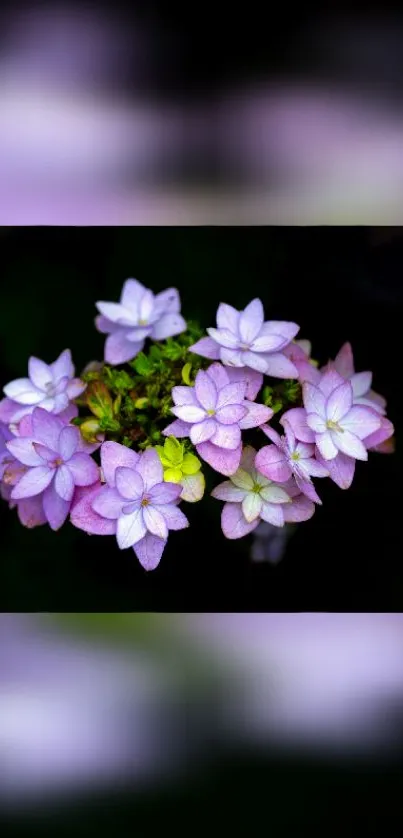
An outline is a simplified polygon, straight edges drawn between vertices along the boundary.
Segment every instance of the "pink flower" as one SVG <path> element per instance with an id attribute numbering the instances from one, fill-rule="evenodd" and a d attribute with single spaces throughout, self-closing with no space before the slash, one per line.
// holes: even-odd
<path id="1" fill-rule="evenodd" d="M 262 426 L 261 429 L 274 444 L 266 446 L 259 450 L 256 456 L 255 465 L 256 469 L 269 479 L 278 481 L 282 483 L 288 480 L 293 476 L 300 491 L 305 494 L 314 502 L 321 504 L 321 500 L 317 494 L 312 481 L 312 476 L 319 477 L 325 477 L 329 475 L 328 469 L 315 459 L 315 445 L 297 441 L 291 426 L 285 422 L 285 435 L 281 436 L 269 426 Z"/>
<path id="2" fill-rule="evenodd" d="M 314 384 L 316 384 L 320 378 L 320 373 L 316 366 L 310 361 L 311 347 L 310 341 L 306 340 L 294 340 L 283 350 L 284 354 L 289 358 L 298 370 L 298 377 L 301 382 L 308 381 Z"/>
<path id="3" fill-rule="evenodd" d="M 209 337 L 203 338 L 191 347 L 190 351 L 213 360 L 219 360 L 225 365 L 241 368 L 247 367 L 268 375 L 281 378 L 298 378 L 298 371 L 283 351 L 299 330 L 299 326 L 293 322 L 277 321 L 264 321 L 264 312 L 261 300 L 256 298 L 241 312 L 229 305 L 221 303 L 217 311 L 217 328 L 207 328 Z"/>
<path id="4" fill-rule="evenodd" d="M 372 372 L 368 371 L 357 373 L 355 372 L 352 348 L 350 343 L 346 342 L 342 347 L 334 360 L 330 362 L 322 371 L 323 372 L 331 368 L 335 369 L 343 378 L 349 380 L 351 384 L 353 392 L 353 404 L 360 404 L 366 406 L 371 407 L 381 415 L 385 415 L 386 402 L 385 398 L 371 389 L 372 379 Z"/>
<path id="5" fill-rule="evenodd" d="M 175 405 L 171 412 L 178 418 L 163 431 L 165 436 L 173 435 L 178 438 L 189 436 L 198 453 L 204 459 L 217 471 L 228 476 L 236 471 L 239 465 L 242 449 L 241 430 L 257 427 L 270 419 L 273 414 L 272 410 L 264 405 L 258 404 L 245 398 L 246 382 L 242 377 L 238 382 L 231 382 L 226 370 L 220 363 L 210 365 L 207 371 L 200 370 L 197 375 L 194 387 L 180 386 L 173 388 L 172 395 Z"/>

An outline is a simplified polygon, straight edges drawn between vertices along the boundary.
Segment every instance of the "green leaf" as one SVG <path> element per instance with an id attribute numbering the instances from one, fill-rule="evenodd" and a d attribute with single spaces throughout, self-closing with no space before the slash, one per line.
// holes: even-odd
<path id="1" fill-rule="evenodd" d="M 150 374 L 152 370 L 152 365 L 148 357 L 142 352 L 140 352 L 132 363 L 132 365 L 137 373 L 141 376 L 146 376 Z"/>
<path id="2" fill-rule="evenodd" d="M 182 444 L 173 436 L 171 436 L 166 439 L 164 446 L 164 455 L 171 465 L 176 466 L 180 465 L 182 463 L 183 455 L 183 449 Z"/>
<path id="3" fill-rule="evenodd" d="M 195 455 L 190 453 L 186 453 L 183 459 L 182 466 L 182 470 L 183 474 L 188 475 L 193 475 L 200 471 L 201 467 L 201 463 L 199 459 Z"/>
<path id="4" fill-rule="evenodd" d="M 164 471 L 164 481 L 169 482 L 180 483 L 182 479 L 182 472 L 180 468 L 169 468 Z"/>

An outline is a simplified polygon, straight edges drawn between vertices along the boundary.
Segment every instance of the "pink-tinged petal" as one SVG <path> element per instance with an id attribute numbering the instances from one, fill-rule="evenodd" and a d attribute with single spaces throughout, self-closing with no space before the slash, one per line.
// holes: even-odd
<path id="1" fill-rule="evenodd" d="M 243 359 L 244 353 L 243 351 L 234 349 L 229 349 L 224 347 L 220 347 L 220 360 L 225 366 L 239 368 L 244 368 L 245 364 Z"/>
<path id="2" fill-rule="evenodd" d="M 232 540 L 244 537 L 253 531 L 259 523 L 259 518 L 249 523 L 246 520 L 243 514 L 241 505 L 237 503 L 226 503 L 223 508 L 221 518 L 221 524 L 223 533 L 225 537 Z"/>
<path id="3" fill-rule="evenodd" d="M 125 336 L 128 341 L 134 344 L 137 343 L 144 342 L 146 338 L 150 336 L 152 332 L 152 326 L 140 327 L 142 326 L 137 326 L 130 329 L 125 330 Z"/>
<path id="4" fill-rule="evenodd" d="M 68 397 L 66 392 L 56 395 L 53 400 L 46 400 L 41 403 L 41 407 L 49 412 L 56 414 L 58 414 L 64 411 L 68 405 L 69 402 Z"/>
<path id="5" fill-rule="evenodd" d="M 284 523 L 296 523 L 308 520 L 314 515 L 315 509 L 314 503 L 301 493 L 294 499 L 292 503 L 283 507 L 284 517 Z"/>
<path id="6" fill-rule="evenodd" d="M 24 474 L 16 486 L 14 486 L 11 496 L 13 500 L 18 500 L 23 498 L 32 497 L 41 493 L 47 487 L 54 477 L 54 471 L 44 466 L 38 466 L 29 469 L 29 471 Z"/>
<path id="7" fill-rule="evenodd" d="M 300 329 L 299 325 L 293 322 L 283 321 L 267 321 L 263 326 L 260 332 L 261 335 L 269 335 L 273 334 L 282 336 L 282 338 L 289 342 L 293 339 Z"/>
<path id="8" fill-rule="evenodd" d="M 331 460 L 338 455 L 338 449 L 334 443 L 332 436 L 329 431 L 325 431 L 327 432 L 316 434 L 316 443 L 319 450 L 321 454 L 325 460 Z"/>
<path id="9" fill-rule="evenodd" d="M 371 399 L 368 394 L 368 396 L 354 397 L 354 405 L 359 405 L 364 407 L 368 407 L 375 411 L 380 416 L 385 415 L 385 409 Z"/>
<path id="10" fill-rule="evenodd" d="M 250 523 L 258 518 L 259 518 L 262 507 L 263 501 L 257 493 L 247 493 L 242 502 L 242 511 L 245 518 L 248 523 Z"/>
<path id="11" fill-rule="evenodd" d="M 120 494 L 117 489 L 106 486 L 103 486 L 94 496 L 91 502 L 91 506 L 92 510 L 102 517 L 111 520 L 115 520 L 121 516 L 124 503 Z"/>
<path id="12" fill-rule="evenodd" d="M 179 406 L 186 405 L 190 405 L 197 406 L 196 395 L 194 387 L 179 385 L 181 386 L 173 386 L 171 393 L 175 405 Z"/>
<path id="13" fill-rule="evenodd" d="M 294 361 L 296 367 L 298 371 L 298 377 L 301 383 L 308 382 L 318 386 L 321 378 L 321 374 L 319 370 L 309 362 L 302 361 Z"/>
<path id="14" fill-rule="evenodd" d="M 226 502 L 241 503 L 247 494 L 247 490 L 236 487 L 230 479 L 216 486 L 210 495 L 216 499 L 226 501 Z"/>
<path id="15" fill-rule="evenodd" d="M 380 408 L 385 409 L 387 403 L 385 398 L 380 394 L 371 389 L 367 394 L 367 398 L 368 398 L 373 402 Z"/>
<path id="16" fill-rule="evenodd" d="M 248 343 L 252 342 L 258 335 L 263 325 L 264 315 L 263 305 L 260 299 L 256 298 L 240 313 L 238 327 L 241 340 Z"/>
<path id="17" fill-rule="evenodd" d="M 269 425 L 264 425 L 260 426 L 260 430 L 262 430 L 265 434 L 276 446 L 281 447 L 282 443 L 280 434 L 276 431 Z"/>
<path id="18" fill-rule="evenodd" d="M 266 374 L 274 377 L 288 379 L 298 378 L 298 370 L 294 363 L 287 358 L 286 355 L 280 352 L 265 355 L 266 361 Z"/>
<path id="19" fill-rule="evenodd" d="M 351 377 L 350 381 L 352 388 L 354 397 L 364 396 L 370 389 L 372 381 L 372 372 L 368 371 L 364 371 L 366 372 L 356 373 Z"/>
<path id="20" fill-rule="evenodd" d="M 118 303 L 99 301 L 95 303 L 95 304 L 99 312 L 110 321 L 119 325 L 123 325 L 128 327 L 136 325 L 137 318 L 133 313 L 133 311 Z"/>
<path id="21" fill-rule="evenodd" d="M 238 425 L 221 425 L 217 424 L 214 434 L 211 440 L 212 443 L 220 448 L 229 449 L 236 449 L 241 441 L 241 432 Z"/>
<path id="22" fill-rule="evenodd" d="M 76 486 L 87 486 L 92 484 L 98 480 L 99 476 L 99 468 L 95 461 L 87 454 L 83 452 L 77 452 L 68 460 L 68 467 L 71 473 Z"/>
<path id="23" fill-rule="evenodd" d="M 353 394 L 350 382 L 347 381 L 335 388 L 329 396 L 326 403 L 326 415 L 328 419 L 334 422 L 341 422 L 351 408 L 353 400 Z"/>
<path id="24" fill-rule="evenodd" d="M 55 531 L 59 530 L 66 520 L 68 516 L 71 506 L 71 499 L 69 500 L 64 499 L 57 493 L 55 484 L 51 483 L 43 493 L 43 509 L 49 524 L 52 530 Z"/>
<path id="25" fill-rule="evenodd" d="M 154 310 L 159 316 L 163 313 L 179 313 L 181 304 L 178 289 L 171 287 L 156 295 L 154 299 Z"/>
<path id="26" fill-rule="evenodd" d="M 120 300 L 121 305 L 133 312 L 137 319 L 138 316 L 140 301 L 146 290 L 145 286 L 137 280 L 129 277 L 125 282 L 122 289 Z"/>
<path id="27" fill-rule="evenodd" d="M 308 414 L 316 414 L 326 421 L 326 398 L 319 388 L 307 381 L 303 386 L 303 393 L 304 407 Z"/>
<path id="28" fill-rule="evenodd" d="M 269 479 L 281 482 L 288 480 L 291 476 L 291 469 L 286 459 L 284 452 L 275 445 L 264 446 L 264 447 L 257 452 L 255 462 L 256 469 Z"/>
<path id="29" fill-rule="evenodd" d="M 72 378 L 75 372 L 70 349 L 65 349 L 60 355 L 56 360 L 56 361 L 49 365 L 53 376 L 53 381 L 58 382 L 62 377 Z"/>
<path id="30" fill-rule="evenodd" d="M 238 326 L 240 314 L 235 308 L 230 305 L 224 303 L 220 303 L 217 312 L 216 319 L 217 325 L 219 329 L 225 329 L 236 334 L 238 333 Z"/>
<path id="31" fill-rule="evenodd" d="M 162 539 L 166 540 L 168 536 L 168 528 L 163 515 L 158 509 L 150 505 L 143 508 L 143 514 L 144 522 L 149 532 Z"/>
<path id="32" fill-rule="evenodd" d="M 341 427 L 349 431 L 362 440 L 378 430 L 381 426 L 381 421 L 382 417 L 373 409 L 355 405 L 349 411 L 347 415 L 343 417 L 340 423 Z"/>
<path id="33" fill-rule="evenodd" d="M 125 549 L 132 546 L 143 538 L 147 531 L 143 515 L 143 508 L 141 507 L 130 514 L 124 515 L 118 519 L 116 532 L 118 545 L 120 549 Z"/>
<path id="34" fill-rule="evenodd" d="M 239 422 L 243 419 L 248 415 L 248 410 L 246 406 L 232 404 L 219 408 L 216 412 L 215 417 L 217 421 L 221 424 L 228 425 L 234 424 Z"/>
<path id="35" fill-rule="evenodd" d="M 314 444 L 309 444 L 300 442 L 296 442 L 294 448 L 296 452 L 302 459 L 313 458 L 315 449 Z"/>
<path id="36" fill-rule="evenodd" d="M 140 563 L 145 570 L 148 571 L 154 570 L 159 565 L 166 543 L 166 541 L 148 532 L 140 541 L 133 545 L 133 549 Z"/>
<path id="37" fill-rule="evenodd" d="M 217 426 L 216 422 L 212 419 L 206 419 L 201 422 L 195 424 L 190 427 L 190 438 L 194 446 L 195 445 L 204 442 L 212 438 L 216 431 Z"/>
<path id="38" fill-rule="evenodd" d="M 283 505 L 263 502 L 260 516 L 262 520 L 275 526 L 281 527 L 284 526 L 284 509 Z M 287 504 L 287 506 L 291 506 L 291 504 Z"/>
<path id="39" fill-rule="evenodd" d="M 180 438 L 189 437 L 190 430 L 192 426 L 188 423 L 186 423 L 180 420 L 176 420 L 169 424 L 162 432 L 163 436 L 168 436 L 172 435 L 179 439 Z"/>
<path id="40" fill-rule="evenodd" d="M 228 349 L 237 349 L 239 345 L 239 338 L 227 329 L 218 329 L 211 327 L 207 329 L 207 331 L 209 336 L 217 343 L 221 346 Z"/>
<path id="41" fill-rule="evenodd" d="M 262 354 L 258 354 L 253 351 L 241 351 L 241 360 L 243 365 L 252 369 L 262 374 L 267 373 L 267 363 L 266 356 Z"/>
<path id="42" fill-rule="evenodd" d="M 283 483 L 281 488 L 285 489 L 284 490 L 289 496 L 292 499 L 300 494 L 300 490 L 295 481 L 294 475 L 291 478 Z M 289 507 L 291 504 L 286 505 Z"/>
<path id="43" fill-rule="evenodd" d="M 300 465 L 307 474 L 312 477 L 317 477 L 321 478 L 329 476 L 328 466 L 321 463 L 313 457 L 308 457 L 310 458 L 300 460 Z M 329 462 L 334 462 L 332 461 L 326 461 Z"/>
<path id="44" fill-rule="evenodd" d="M 115 487 L 115 474 L 116 470 L 119 466 L 135 469 L 140 459 L 140 455 L 131 449 L 116 442 L 110 441 L 102 443 L 101 450 L 101 467 L 107 483 L 111 486 Z"/>
<path id="45" fill-rule="evenodd" d="M 322 433 L 326 432 L 327 427 L 325 419 L 321 417 L 315 413 L 308 413 L 306 417 L 306 421 L 309 428 L 316 433 Z"/>
<path id="46" fill-rule="evenodd" d="M 312 482 L 308 480 L 305 480 L 296 475 L 296 482 L 298 486 L 302 493 L 308 497 L 312 502 L 322 505 L 322 502 L 316 491 L 316 490 Z"/>
<path id="47" fill-rule="evenodd" d="M 216 406 L 217 410 L 225 407 L 229 405 L 237 405 L 241 404 L 245 396 L 246 385 L 246 381 L 240 381 L 227 384 L 219 391 Z"/>
<path id="48" fill-rule="evenodd" d="M 35 440 L 42 443 L 51 449 L 57 451 L 58 449 L 58 442 L 61 431 L 65 427 L 65 423 L 57 417 L 40 408 L 36 408 L 32 414 L 32 429 Z"/>
<path id="49" fill-rule="evenodd" d="M 199 404 L 206 410 L 214 410 L 216 406 L 218 394 L 217 389 L 211 377 L 207 375 L 208 374 L 201 369 L 197 374 L 195 382 L 195 391 Z"/>
<path id="50" fill-rule="evenodd" d="M 47 385 L 52 382 L 52 372 L 49 366 L 41 360 L 33 356 L 30 356 L 28 364 L 28 369 L 29 377 L 36 388 L 40 390 L 45 390 Z"/>
<path id="51" fill-rule="evenodd" d="M 66 426 L 61 430 L 59 438 L 58 447 L 59 452 L 64 461 L 69 460 L 77 450 L 80 432 L 75 426 Z"/>
<path id="52" fill-rule="evenodd" d="M 152 336 L 154 340 L 163 340 L 169 337 L 174 336 L 186 331 L 187 327 L 185 319 L 178 313 L 169 313 L 165 314 L 153 325 Z"/>
<path id="53" fill-rule="evenodd" d="M 350 342 L 346 342 L 342 347 L 336 357 L 333 363 L 335 369 L 339 374 L 345 378 L 350 378 L 354 373 L 354 365 L 352 349 Z"/>
<path id="54" fill-rule="evenodd" d="M 103 487 L 99 481 L 95 486 L 80 488 L 76 488 L 73 499 L 70 515 L 70 520 L 73 526 L 90 534 L 105 535 L 112 535 L 116 533 L 116 520 L 108 519 L 99 514 L 93 509 L 92 505 L 97 497 L 109 487 Z"/>
<path id="55" fill-rule="evenodd" d="M 140 499 L 144 492 L 144 484 L 141 475 L 136 471 L 130 468 L 120 466 L 116 469 L 115 476 L 115 481 L 116 487 L 121 496 L 126 499 L 131 501 Z"/>
<path id="56" fill-rule="evenodd" d="M 173 504 L 165 504 L 163 505 L 156 505 L 154 508 L 158 510 L 163 516 L 169 530 L 178 531 L 188 527 L 189 525 L 189 521 L 179 507 Z"/>
<path id="57" fill-rule="evenodd" d="M 79 378 L 75 378 L 70 380 L 66 388 L 66 393 L 69 399 L 71 400 L 76 398 L 82 394 L 88 385 Z"/>
<path id="58" fill-rule="evenodd" d="M 247 415 L 239 421 L 239 426 L 242 431 L 250 428 L 260 427 L 271 419 L 273 415 L 272 409 L 258 403 L 252 402 L 246 399 L 244 399 L 243 406 L 247 408 Z"/>
<path id="59" fill-rule="evenodd" d="M 385 417 L 381 417 L 381 425 L 379 429 L 365 438 L 365 445 L 367 449 L 372 449 L 376 446 L 378 446 L 393 436 L 394 432 L 394 427 L 392 423 Z"/>
<path id="60" fill-rule="evenodd" d="M 200 471 L 192 475 L 186 475 L 182 477 L 181 484 L 182 489 L 180 497 L 184 501 L 193 503 L 199 501 L 203 497 L 205 489 L 205 478 L 202 472 Z"/>
<path id="61" fill-rule="evenodd" d="M 115 331 L 121 327 L 102 315 L 98 315 L 95 319 L 95 325 L 97 330 L 101 333 L 105 334 L 109 334 Z"/>
<path id="62" fill-rule="evenodd" d="M 109 335 L 105 343 L 105 348 L 104 353 L 106 362 L 112 365 L 115 365 L 127 362 L 136 357 L 143 347 L 145 341 L 135 342 L 131 342 L 126 338 L 127 330 L 121 329 Z"/>
<path id="63" fill-rule="evenodd" d="M 163 482 L 163 468 L 157 452 L 151 448 L 144 451 L 140 457 L 136 469 L 143 479 L 144 487 L 145 493 L 155 485 Z"/>
<path id="64" fill-rule="evenodd" d="M 229 383 L 229 373 L 224 366 L 220 363 L 213 363 L 206 370 L 207 374 L 215 384 L 218 392 Z"/>
<path id="65" fill-rule="evenodd" d="M 339 386 L 344 383 L 344 378 L 329 364 L 327 371 L 322 374 L 319 382 L 318 386 L 320 390 L 324 395 L 326 399 L 330 396 L 331 392 Z"/>
<path id="66" fill-rule="evenodd" d="M 33 438 L 34 434 L 32 422 L 32 412 L 21 419 L 18 425 L 18 435 L 25 437 Z"/>
<path id="67" fill-rule="evenodd" d="M 289 422 L 297 439 L 303 442 L 311 443 L 315 441 L 315 434 L 309 427 L 307 424 L 307 414 L 304 408 L 292 408 L 284 413 L 279 422 L 285 427 L 287 422 Z"/>
<path id="68" fill-rule="evenodd" d="M 300 339 L 296 341 L 295 342 L 295 343 L 304 353 L 308 358 L 311 356 L 312 345 L 310 340 L 304 339 Z"/>
<path id="69" fill-rule="evenodd" d="M 245 383 L 245 390 L 244 397 L 252 401 L 255 400 L 263 384 L 263 374 L 249 368 L 229 367 L 226 370 L 231 383 Z"/>
<path id="70" fill-rule="evenodd" d="M 74 404 L 69 404 L 65 410 L 58 414 L 58 418 L 62 420 L 66 424 L 70 423 L 72 419 L 78 417 L 78 407 Z"/>
<path id="71" fill-rule="evenodd" d="M 290 502 L 290 497 L 284 488 L 273 484 L 271 484 L 262 488 L 260 494 L 263 500 L 268 503 L 273 504 L 282 504 Z"/>
<path id="72" fill-rule="evenodd" d="M 242 449 L 241 443 L 234 450 L 219 448 L 208 441 L 196 446 L 197 454 L 204 460 L 216 471 L 226 476 L 231 476 L 236 472 L 240 464 Z"/>
<path id="73" fill-rule="evenodd" d="M 62 465 L 56 470 L 55 483 L 55 489 L 58 495 L 65 501 L 71 501 L 74 493 L 74 480 L 70 471 L 66 465 Z"/>
<path id="74" fill-rule="evenodd" d="M 328 469 L 330 479 L 343 489 L 347 489 L 350 487 L 353 480 L 355 469 L 355 459 L 347 456 L 340 452 L 338 453 L 337 457 L 329 461 L 322 460 L 319 452 L 316 453 L 317 459 Z"/>
<path id="75" fill-rule="evenodd" d="M 45 524 L 48 520 L 43 507 L 43 496 L 39 495 L 32 498 L 29 498 L 19 501 L 17 505 L 18 516 L 22 525 L 30 529 Z"/>
<path id="76" fill-rule="evenodd" d="M 332 440 L 337 449 L 343 453 L 356 459 L 365 461 L 369 458 L 365 447 L 359 438 L 349 431 L 345 430 L 343 433 L 331 431 Z"/>
<path id="77" fill-rule="evenodd" d="M 182 421 L 189 423 L 202 422 L 207 416 L 205 410 L 199 406 L 191 404 L 186 404 L 171 408 L 171 412 L 178 418 Z"/>
<path id="78" fill-rule="evenodd" d="M 12 381 L 2 389 L 6 396 L 21 405 L 34 405 L 40 403 L 44 396 L 43 392 L 37 389 L 31 382 L 29 378 L 23 378 Z"/>
<path id="79" fill-rule="evenodd" d="M 19 438 L 15 438 L 6 443 L 6 447 L 10 453 L 26 466 L 43 466 L 43 460 L 34 448 L 31 440 L 20 437 Z"/>
<path id="80" fill-rule="evenodd" d="M 181 486 L 170 482 L 165 482 L 154 486 L 153 486 L 149 492 L 149 497 L 153 506 L 158 505 L 171 504 L 178 499 L 181 493 Z"/>
<path id="81" fill-rule="evenodd" d="M 27 467 L 17 461 L 13 459 L 11 462 L 6 460 L 3 464 L 3 472 L 1 480 L 2 480 L 1 486 L 13 487 L 18 483 L 21 478 L 27 471 Z"/>
<path id="82" fill-rule="evenodd" d="M 219 346 L 212 338 L 208 337 L 203 337 L 189 348 L 189 352 L 193 353 L 212 360 L 219 360 L 220 356 L 220 350 Z"/>
<path id="83" fill-rule="evenodd" d="M 272 352 L 284 347 L 288 340 L 280 335 L 271 334 L 269 335 L 259 335 L 252 343 L 251 348 L 253 352 Z"/>

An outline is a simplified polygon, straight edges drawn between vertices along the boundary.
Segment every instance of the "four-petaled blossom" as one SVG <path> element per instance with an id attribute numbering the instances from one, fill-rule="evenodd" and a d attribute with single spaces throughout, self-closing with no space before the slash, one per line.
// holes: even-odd
<path id="1" fill-rule="evenodd" d="M 225 501 L 221 518 L 222 531 L 228 539 L 235 539 L 243 537 L 253 531 L 262 520 L 279 527 L 283 527 L 286 520 L 303 520 L 312 515 L 314 510 L 314 504 L 306 497 L 302 502 L 300 513 L 302 517 L 298 518 L 298 502 L 294 511 L 296 517 L 287 518 L 285 508 L 294 506 L 293 495 L 297 501 L 302 496 L 299 489 L 291 480 L 281 486 L 260 474 L 255 467 L 256 451 L 252 446 L 245 446 L 241 460 L 241 465 L 235 474 L 215 488 L 212 493 L 213 498 Z"/>
<path id="2" fill-rule="evenodd" d="M 293 322 L 277 321 L 264 321 L 264 313 L 262 301 L 256 297 L 242 312 L 222 302 L 217 311 L 217 328 L 207 328 L 209 337 L 203 338 L 191 347 L 190 351 L 213 360 L 219 360 L 225 365 L 251 368 L 264 374 L 280 378 L 298 378 L 298 371 L 296 367 L 283 351 L 298 332 L 299 326 Z"/>
<path id="3" fill-rule="evenodd" d="M 162 432 L 167 436 L 184 437 L 189 436 L 199 455 L 217 471 L 226 475 L 234 474 L 239 466 L 242 451 L 241 430 L 260 426 L 272 417 L 273 411 L 268 407 L 245 399 L 246 381 L 231 382 L 225 368 L 220 363 L 211 365 L 206 371 L 200 370 L 197 374 L 194 387 L 178 386 L 173 388 L 172 396 L 176 406 L 171 411 L 178 418 Z"/>
<path id="4" fill-rule="evenodd" d="M 101 448 L 101 465 L 106 484 L 95 493 L 91 503 L 92 511 L 97 517 L 109 520 L 113 523 L 119 549 L 132 547 L 143 567 L 149 571 L 158 565 L 167 541 L 169 530 L 179 530 L 188 526 L 188 519 L 178 507 L 181 491 L 181 485 L 169 482 L 164 482 L 162 465 L 155 449 L 147 449 L 141 454 L 115 442 L 105 442 Z M 94 531 L 91 513 L 88 514 L 87 525 L 76 521 L 80 518 L 80 507 L 72 512 L 72 522 L 90 532 Z"/>
<path id="5" fill-rule="evenodd" d="M 78 378 L 74 378 L 74 369 L 70 349 L 65 349 L 56 361 L 48 365 L 43 361 L 33 356 L 29 358 L 28 369 L 29 377 L 13 380 L 3 388 L 6 398 L 0 402 L 0 420 L 8 424 L 17 423 L 25 416 L 31 413 L 36 406 L 54 414 L 60 414 L 70 407 L 70 401 L 78 397 L 86 389 L 86 384 Z"/>
<path id="6" fill-rule="evenodd" d="M 312 477 L 329 477 L 329 471 L 315 459 L 315 445 L 297 441 L 290 425 L 285 422 L 285 436 L 280 436 L 271 426 L 262 426 L 261 429 L 274 444 L 265 446 L 257 452 L 255 463 L 256 469 L 269 479 L 282 483 L 294 476 L 296 483 L 301 492 L 315 502 L 321 504 L 321 500 L 317 494 L 312 481 Z"/>
<path id="7" fill-rule="evenodd" d="M 14 486 L 11 493 L 11 499 L 19 501 L 36 497 L 41 498 L 43 514 L 53 530 L 59 529 L 66 519 L 70 510 L 76 486 L 89 486 L 99 479 L 99 469 L 90 455 L 80 450 L 80 433 L 78 428 L 64 423 L 60 418 L 49 413 L 41 408 L 35 408 L 30 419 L 32 423 L 32 437 L 19 436 L 6 442 L 7 450 L 21 463 L 27 467 L 25 472 Z"/>
<path id="8" fill-rule="evenodd" d="M 97 330 L 108 335 L 105 345 L 105 361 L 113 365 L 124 363 L 134 358 L 143 348 L 146 338 L 161 340 L 177 335 L 186 330 L 186 322 L 180 313 L 180 300 L 178 291 L 174 288 L 170 288 L 156 295 L 135 279 L 127 279 L 123 286 L 120 303 L 98 301 L 96 305 L 101 315 L 95 319 Z"/>

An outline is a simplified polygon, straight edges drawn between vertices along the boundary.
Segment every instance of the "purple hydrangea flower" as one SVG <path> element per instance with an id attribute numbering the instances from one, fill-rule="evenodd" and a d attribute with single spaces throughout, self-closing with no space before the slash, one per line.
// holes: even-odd
<path id="1" fill-rule="evenodd" d="M 372 379 L 372 372 L 368 371 L 357 373 L 355 372 L 352 348 L 350 343 L 346 342 L 342 347 L 334 360 L 330 362 L 322 371 L 323 372 L 329 369 L 334 369 L 345 379 L 349 380 L 351 384 L 353 392 L 353 403 L 371 407 L 381 415 L 385 415 L 386 399 L 381 395 L 371 389 Z"/>
<path id="2" fill-rule="evenodd" d="M 313 515 L 314 505 L 309 499 L 303 496 L 292 479 L 280 486 L 274 481 L 268 479 L 258 472 L 255 466 L 256 452 L 252 446 L 245 446 L 242 454 L 241 465 L 235 474 L 215 488 L 212 493 L 213 498 L 225 501 L 221 519 L 222 530 L 227 539 L 235 539 L 243 537 L 253 531 L 261 521 L 265 521 L 275 526 L 282 527 L 286 521 L 299 520 L 305 520 Z M 293 496 L 297 502 L 291 517 L 286 515 L 286 508 L 294 506 Z"/>
<path id="3" fill-rule="evenodd" d="M 178 291 L 174 288 L 170 288 L 156 295 L 135 279 L 128 279 L 124 284 L 119 303 L 99 301 L 96 305 L 100 313 L 95 322 L 98 330 L 108 335 L 105 345 L 105 362 L 114 365 L 126 362 L 134 358 L 142 350 L 146 338 L 151 338 L 155 340 L 162 340 L 181 333 L 187 329 L 186 322 L 180 313 L 180 300 Z"/>
<path id="4" fill-rule="evenodd" d="M 301 492 L 307 495 L 312 501 L 321 504 L 321 500 L 317 494 L 311 477 L 329 477 L 329 470 L 315 459 L 315 445 L 297 441 L 291 426 L 285 422 L 285 436 L 280 436 L 271 426 L 262 426 L 261 429 L 274 444 L 265 446 L 257 452 L 255 463 L 256 469 L 269 479 L 282 483 L 294 476 L 297 485 Z"/>
<path id="5" fill-rule="evenodd" d="M 15 458 L 27 468 L 12 490 L 10 499 L 18 501 L 37 497 L 41 499 L 43 512 L 53 531 L 59 529 L 65 521 L 70 510 L 76 486 L 87 486 L 93 484 L 99 477 L 99 469 L 90 455 L 80 450 L 80 433 L 77 427 L 67 425 L 58 417 L 51 414 L 41 408 L 35 408 L 32 414 L 32 437 L 19 436 L 6 442 L 6 447 Z"/>
<path id="6" fill-rule="evenodd" d="M 74 369 L 70 349 L 65 349 L 56 361 L 49 365 L 34 356 L 30 357 L 28 365 L 29 377 L 13 380 L 3 388 L 6 398 L 0 402 L 0 421 L 7 423 L 18 423 L 22 417 L 31 413 L 38 406 L 51 413 L 60 414 L 68 409 L 70 401 L 79 396 L 86 389 L 86 384 L 78 378 L 74 378 Z"/>
<path id="7" fill-rule="evenodd" d="M 241 430 L 261 426 L 272 417 L 273 411 L 264 405 L 258 404 L 245 398 L 246 381 L 231 382 L 226 370 L 220 363 L 210 365 L 207 371 L 200 370 L 197 374 L 194 387 L 178 386 L 173 388 L 172 395 L 175 405 L 171 412 L 178 418 L 163 431 L 166 436 L 173 435 L 178 438 L 189 436 L 200 457 L 207 461 L 215 470 L 228 476 L 236 471 L 239 466 L 242 451 Z"/>
<path id="8" fill-rule="evenodd" d="M 241 312 L 229 305 L 221 303 L 217 311 L 217 328 L 207 328 L 209 336 L 201 339 L 191 347 L 190 351 L 213 360 L 219 360 L 225 365 L 250 368 L 268 375 L 281 378 L 298 378 L 298 371 L 296 367 L 283 351 L 298 332 L 299 327 L 296 323 L 281 321 L 264 321 L 264 312 L 261 300 L 256 298 Z"/>
<path id="9" fill-rule="evenodd" d="M 101 461 L 103 475 L 107 484 L 93 492 L 90 503 L 81 497 L 71 516 L 72 523 L 88 532 L 102 532 L 100 521 L 104 519 L 111 524 L 109 532 L 116 534 L 117 542 L 120 549 L 132 547 L 143 567 L 147 570 L 155 569 L 160 560 L 167 541 L 169 530 L 179 530 L 188 526 L 188 520 L 178 506 L 182 489 L 181 485 L 163 481 L 163 468 L 157 453 L 154 449 L 147 449 L 141 454 L 115 442 L 105 442 L 101 448 Z"/>
<path id="10" fill-rule="evenodd" d="M 307 381 L 316 384 L 320 378 L 320 372 L 310 359 L 311 351 L 311 344 L 309 340 L 295 340 L 290 343 L 284 348 L 283 352 L 292 362 L 298 370 L 298 377 L 300 382 Z"/>

